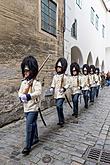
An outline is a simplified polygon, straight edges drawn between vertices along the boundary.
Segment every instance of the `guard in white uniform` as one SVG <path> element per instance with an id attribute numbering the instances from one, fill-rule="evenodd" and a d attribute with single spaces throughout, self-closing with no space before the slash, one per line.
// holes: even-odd
<path id="1" fill-rule="evenodd" d="M 68 78 L 65 74 L 65 72 L 67 68 L 67 62 L 65 58 L 59 58 L 57 62 L 56 61 L 55 69 L 57 74 L 53 77 L 53 79 L 50 90 L 52 92 L 53 90 L 54 94 L 54 97 L 56 101 L 56 106 L 58 115 L 58 119 L 59 121 L 60 122 L 56 123 L 62 127 L 64 125 L 65 119 L 64 121 L 63 105 L 65 98 L 65 92 L 69 86 Z"/>
<path id="2" fill-rule="evenodd" d="M 81 84 L 83 96 L 85 105 L 85 108 L 88 109 L 88 105 L 89 95 L 90 86 L 89 73 L 89 65 L 88 64 L 84 64 L 82 70 L 83 75 L 81 77 Z"/>
<path id="3" fill-rule="evenodd" d="M 78 123 L 78 99 L 81 93 L 81 89 L 80 91 L 81 87 L 81 78 L 79 74 L 80 72 L 80 68 L 79 64 L 78 64 L 75 62 L 71 64 L 70 67 L 70 71 L 71 75 L 70 80 L 70 86 L 72 99 L 73 105 L 73 112 L 72 116 L 76 117 L 75 118 L 74 122 L 77 123 Z"/>
<path id="4" fill-rule="evenodd" d="M 95 84 L 95 89 L 96 99 L 98 97 L 99 93 L 100 86 L 101 82 L 100 72 L 99 68 L 95 68 L 95 80 L 96 86 Z"/>
<path id="5" fill-rule="evenodd" d="M 25 116 L 26 118 L 26 144 L 22 152 L 24 155 L 28 155 L 30 153 L 32 145 L 38 143 L 39 141 L 38 137 L 37 124 L 38 110 L 40 102 L 40 98 L 42 89 L 41 88 L 41 83 L 35 79 L 38 73 L 38 64 L 36 59 L 32 56 L 28 56 L 24 58 L 21 64 L 22 74 L 24 79 L 21 83 L 20 89 L 18 94 L 21 101 L 23 103 Z"/>
<path id="6" fill-rule="evenodd" d="M 96 84 L 95 79 L 95 66 L 94 65 L 90 65 L 90 73 L 89 77 L 90 81 L 90 102 L 93 103 L 94 102 L 95 94 L 95 88 Z"/>

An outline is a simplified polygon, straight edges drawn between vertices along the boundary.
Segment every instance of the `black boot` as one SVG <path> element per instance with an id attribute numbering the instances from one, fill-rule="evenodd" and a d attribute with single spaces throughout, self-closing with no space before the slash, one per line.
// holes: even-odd
<path id="1" fill-rule="evenodd" d="M 56 124 L 60 126 L 63 127 L 64 126 L 64 122 L 60 122 Z"/>
<path id="2" fill-rule="evenodd" d="M 29 155 L 30 151 L 31 150 L 25 147 L 22 151 L 22 154 L 27 155 Z"/>
<path id="3" fill-rule="evenodd" d="M 75 116 L 74 112 L 72 115 L 73 116 Z"/>
<path id="4" fill-rule="evenodd" d="M 85 105 L 85 108 L 88 109 L 88 105 Z"/>

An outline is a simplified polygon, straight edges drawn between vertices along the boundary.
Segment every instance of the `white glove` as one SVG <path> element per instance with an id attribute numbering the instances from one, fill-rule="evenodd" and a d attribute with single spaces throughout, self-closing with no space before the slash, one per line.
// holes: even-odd
<path id="1" fill-rule="evenodd" d="M 28 102 L 27 101 L 27 96 L 24 94 L 20 96 L 21 101 L 24 103 Z"/>
<path id="2" fill-rule="evenodd" d="M 49 89 L 52 94 L 54 90 L 53 88 L 52 88 Z"/>
<path id="3" fill-rule="evenodd" d="M 64 92 L 64 88 L 62 88 L 58 91 L 61 93 L 63 93 Z"/>

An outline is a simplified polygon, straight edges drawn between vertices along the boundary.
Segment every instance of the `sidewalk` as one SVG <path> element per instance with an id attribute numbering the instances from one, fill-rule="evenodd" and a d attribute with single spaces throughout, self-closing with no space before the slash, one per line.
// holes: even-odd
<path id="1" fill-rule="evenodd" d="M 95 165 L 99 163 L 98 165 L 104 164 L 105 165 L 110 161 L 110 87 L 106 87 L 102 90 L 100 92 L 99 98 L 95 100 L 94 105 L 90 105 L 88 110 L 83 109 L 83 98 L 80 106 L 80 110 L 79 121 L 78 125 L 73 123 L 72 111 L 66 103 L 64 110 L 66 122 L 64 127 L 60 128 L 56 123 L 58 122 L 57 115 L 55 107 L 50 108 L 44 111 L 43 115 L 47 124 L 45 128 L 39 116 L 38 125 L 40 142 L 33 148 L 29 156 L 24 157 L 21 153 L 24 143 L 25 121 L 21 120 L 15 123 L 6 126 L 0 129 L 0 165 L 58 165 Z M 103 152 L 109 156 L 104 160 L 103 156 Z"/>

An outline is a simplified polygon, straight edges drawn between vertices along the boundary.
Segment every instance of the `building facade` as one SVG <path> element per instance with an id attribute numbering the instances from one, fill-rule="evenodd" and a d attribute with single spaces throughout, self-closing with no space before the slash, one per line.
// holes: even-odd
<path id="1" fill-rule="evenodd" d="M 110 60 L 110 36 L 108 35 L 110 30 L 110 14 L 106 5 L 103 0 L 73 0 L 65 0 L 65 23 L 64 44 L 64 55 L 66 59 L 67 59 L 69 64 L 74 61 L 78 62 L 81 67 L 84 63 L 93 64 L 101 69 L 101 71 L 106 71 L 110 70 L 109 62 Z M 69 72 L 69 67 L 68 69 L 68 74 Z"/>
<path id="2" fill-rule="evenodd" d="M 1 0 L 0 3 L 0 71 L 1 69 L 0 76 L 1 77 L 0 82 L 1 86 L 0 87 L 0 125 L 1 127 L 4 123 L 8 123 L 19 118 L 23 112 L 23 110 L 19 110 L 17 106 L 19 100 L 17 95 L 17 91 L 19 87 L 22 77 L 21 73 L 20 64 L 23 58 L 29 54 L 33 55 L 37 58 L 39 66 L 40 66 L 49 54 L 52 54 L 42 70 L 39 75 L 39 79 L 43 82 L 44 89 L 48 87 L 51 83 L 52 75 L 53 77 L 54 67 L 55 63 L 58 57 L 62 57 L 64 49 L 63 45 L 64 41 L 64 32 L 63 34 L 64 26 L 64 3 L 62 3 L 62 0 L 32 0 L 34 1 L 28 0 Z M 43 107 L 47 106 L 45 103 Z"/>

